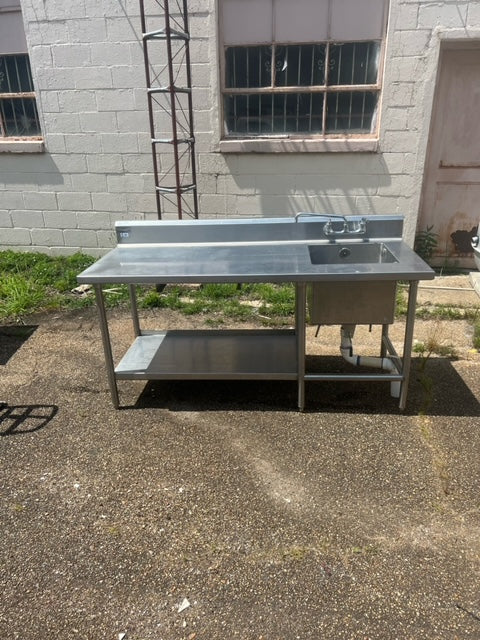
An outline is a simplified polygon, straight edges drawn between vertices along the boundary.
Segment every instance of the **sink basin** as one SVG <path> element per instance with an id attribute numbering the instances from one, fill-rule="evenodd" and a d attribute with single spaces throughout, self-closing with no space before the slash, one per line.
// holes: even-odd
<path id="1" fill-rule="evenodd" d="M 308 245 L 310 259 L 312 264 L 333 264 L 337 265 L 346 264 L 369 264 L 398 263 L 397 259 L 384 243 L 378 242 L 368 242 L 364 243 L 344 243 L 340 244 Z"/>

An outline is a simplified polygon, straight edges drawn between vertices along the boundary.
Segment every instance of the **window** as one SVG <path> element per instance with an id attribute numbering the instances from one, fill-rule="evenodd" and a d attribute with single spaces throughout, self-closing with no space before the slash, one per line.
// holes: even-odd
<path id="1" fill-rule="evenodd" d="M 221 21 L 223 44 L 222 77 L 224 133 L 225 138 L 274 137 L 323 137 L 375 136 L 381 86 L 382 51 L 385 28 L 386 0 L 249 0 L 221 0 Z"/>
<path id="2" fill-rule="evenodd" d="M 17 55 L 0 56 L 0 130 L 3 137 L 40 136 L 40 129 L 28 56 L 24 54 Z"/>
<path id="3" fill-rule="evenodd" d="M 18 0 L 0 0 L 0 140 L 4 138 L 37 137 L 41 134 L 29 60 L 26 50 L 26 43 L 21 12 Z"/>

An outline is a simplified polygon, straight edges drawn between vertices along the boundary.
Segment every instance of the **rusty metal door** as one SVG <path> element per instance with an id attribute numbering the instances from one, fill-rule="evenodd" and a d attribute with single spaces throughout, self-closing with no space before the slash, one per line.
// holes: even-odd
<path id="1" fill-rule="evenodd" d="M 480 216 L 480 43 L 466 48 L 444 48 L 441 53 L 425 172 L 422 196 L 422 202 L 417 230 L 422 232 L 431 227 L 431 231 L 437 234 L 438 243 L 433 264 L 475 269 L 470 241 L 476 230 Z"/>

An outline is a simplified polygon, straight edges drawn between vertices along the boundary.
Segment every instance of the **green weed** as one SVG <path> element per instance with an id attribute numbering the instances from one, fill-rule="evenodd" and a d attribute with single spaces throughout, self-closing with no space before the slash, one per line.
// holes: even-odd
<path id="1" fill-rule="evenodd" d="M 53 257 L 40 253 L 24 253 L 9 250 L 0 252 L 0 319 L 14 318 L 43 310 L 79 307 L 92 303 L 70 293 L 73 288 L 77 286 L 76 275 L 94 262 L 94 258 L 83 254 L 77 254 L 70 256 Z"/>
<path id="2" fill-rule="evenodd" d="M 446 358 L 454 359 L 458 356 L 455 347 L 450 343 L 445 343 L 441 335 L 441 328 L 438 322 L 433 328 L 430 334 L 425 341 L 416 342 L 413 346 L 412 350 L 420 356 L 418 371 L 419 381 L 423 391 L 423 397 L 420 410 L 418 415 L 426 415 L 430 409 L 433 402 L 434 394 L 434 380 L 427 372 L 427 363 L 433 354 Z M 426 431 L 423 435 L 426 441 L 428 434 Z"/>
<path id="3" fill-rule="evenodd" d="M 47 300 L 47 294 L 44 286 L 37 284 L 31 277 L 19 277 L 9 274 L 0 276 L 0 317 L 16 316 L 30 313 L 45 305 Z"/>
<path id="4" fill-rule="evenodd" d="M 480 350 L 480 321 L 478 321 L 474 324 L 473 337 L 473 347 L 478 350 Z"/>
<path id="5" fill-rule="evenodd" d="M 417 233 L 415 237 L 414 248 L 415 252 L 424 260 L 428 263 L 431 259 L 438 245 L 438 234 L 433 231 L 433 225 L 425 227 L 426 229 Z"/>
<path id="6" fill-rule="evenodd" d="M 424 342 L 418 342 L 414 344 L 413 351 L 422 357 L 425 362 L 431 355 L 437 355 L 442 357 L 454 359 L 458 356 L 454 345 L 450 344 L 443 344 L 438 341 L 434 335 L 433 335 Z"/>
<path id="7" fill-rule="evenodd" d="M 208 320 L 209 324 L 220 324 L 226 319 L 245 321 L 257 317 L 289 317 L 293 315 L 295 296 L 293 285 L 253 284 L 245 284 L 225 283 L 223 284 L 207 284 L 195 287 L 168 285 L 160 293 L 155 290 L 148 290 L 140 294 L 139 306 L 151 308 L 167 308 L 176 310 L 186 315 L 204 314 L 209 316 Z"/>
<path id="8" fill-rule="evenodd" d="M 479 312 L 474 308 L 469 308 L 457 306 L 437 304 L 435 305 L 430 305 L 417 308 L 416 313 L 416 317 L 420 319 L 458 320 L 475 320 Z"/>

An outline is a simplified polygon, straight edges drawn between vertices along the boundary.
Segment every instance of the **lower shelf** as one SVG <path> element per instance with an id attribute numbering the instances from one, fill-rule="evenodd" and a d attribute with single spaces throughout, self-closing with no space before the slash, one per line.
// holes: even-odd
<path id="1" fill-rule="evenodd" d="M 297 380 L 297 370 L 296 337 L 294 332 L 289 330 L 275 331 L 270 330 L 256 331 L 225 331 L 208 330 L 204 331 L 179 331 L 149 332 L 137 337 L 115 369 L 116 379 L 262 379 Z"/>

